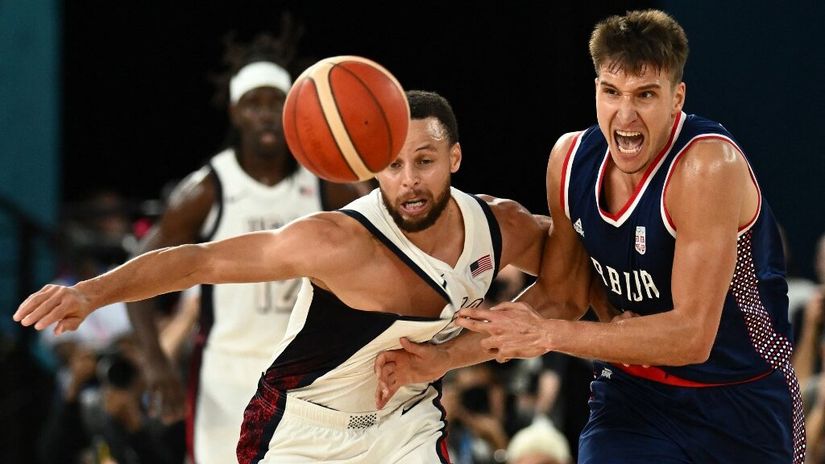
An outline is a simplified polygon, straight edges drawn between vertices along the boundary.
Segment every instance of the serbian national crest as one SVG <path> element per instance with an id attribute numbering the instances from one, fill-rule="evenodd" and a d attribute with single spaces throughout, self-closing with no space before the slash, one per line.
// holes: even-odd
<path id="1" fill-rule="evenodd" d="M 646 230 L 644 226 L 637 226 L 635 232 L 635 249 L 639 254 L 644 255 L 646 251 Z"/>

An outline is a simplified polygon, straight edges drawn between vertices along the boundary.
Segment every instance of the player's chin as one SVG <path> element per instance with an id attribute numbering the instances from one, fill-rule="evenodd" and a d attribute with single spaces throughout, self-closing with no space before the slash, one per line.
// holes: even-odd
<path id="1" fill-rule="evenodd" d="M 415 217 L 411 217 L 406 215 L 402 215 L 401 217 L 403 221 L 400 226 L 404 231 L 409 232 L 418 232 L 428 228 L 431 224 L 431 222 L 428 215 L 425 214 L 421 215 L 416 215 Z"/>

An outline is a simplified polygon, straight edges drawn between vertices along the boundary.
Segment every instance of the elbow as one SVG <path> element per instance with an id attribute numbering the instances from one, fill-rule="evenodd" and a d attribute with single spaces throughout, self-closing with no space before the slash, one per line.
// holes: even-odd
<path id="1" fill-rule="evenodd" d="M 703 347 L 704 346 L 691 349 L 686 357 L 685 362 L 679 365 L 701 364 L 707 362 L 710 356 L 711 350 L 711 346 Z"/>
<path id="2" fill-rule="evenodd" d="M 705 363 L 709 359 L 712 349 L 715 337 L 708 337 L 698 333 L 694 336 L 685 338 L 686 342 L 681 347 L 679 355 L 676 356 L 676 362 L 672 365 L 680 366 Z"/>
<path id="3" fill-rule="evenodd" d="M 217 275 L 216 273 L 217 267 L 212 261 L 211 254 L 207 246 L 200 244 L 189 244 L 179 247 L 183 249 L 179 259 L 182 266 L 183 273 L 182 277 L 185 282 L 185 286 L 188 287 L 203 283 L 216 283 Z"/>

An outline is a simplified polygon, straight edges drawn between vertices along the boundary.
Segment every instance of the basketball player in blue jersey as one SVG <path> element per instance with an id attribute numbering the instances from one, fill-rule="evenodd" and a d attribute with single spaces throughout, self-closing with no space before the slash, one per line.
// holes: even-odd
<path id="1" fill-rule="evenodd" d="M 462 159 L 455 116 L 446 100 L 433 92 L 410 91 L 408 97 L 412 119 L 405 144 L 396 159 L 377 176 L 380 188 L 335 212 L 317 213 L 297 220 L 277 230 L 256 232 L 205 244 L 180 246 L 148 252 L 101 276 L 70 287 L 47 286 L 21 304 L 14 318 L 24 324 L 41 329 L 58 320 L 57 332 L 74 329 L 92 310 L 111 301 L 133 301 L 203 283 L 256 282 L 305 277 L 283 341 L 274 349 L 274 361 L 261 377 L 257 391 L 247 406 L 237 454 L 239 463 L 325 462 L 425 464 L 448 461 L 440 381 L 404 386 L 380 410 L 375 408 L 375 392 L 379 383 L 373 367 L 378 353 L 399 347 L 399 337 L 441 344 L 458 333 L 452 317 L 459 308 L 480 306 L 498 270 L 509 264 L 533 274 L 539 270 L 542 248 L 550 226 L 549 217 L 535 216 L 513 201 L 467 194 L 450 186 L 451 174 L 458 170 Z"/>
<path id="2" fill-rule="evenodd" d="M 376 360 L 380 374 L 379 405 L 401 385 L 440 377 L 447 369 L 491 359 L 527 358 L 554 351 L 596 360 L 589 420 L 581 435 L 579 463 L 802 463 L 805 454 L 804 431 L 798 384 L 790 362 L 791 346 L 782 251 L 776 223 L 740 146 L 721 124 L 682 112 L 687 87 L 681 80 L 688 49 L 683 29 L 664 12 L 649 10 L 608 18 L 595 28 L 589 45 L 597 74 L 595 83 L 598 126 L 562 136 L 550 154 L 546 192 L 555 227 L 546 245 L 539 279 L 518 300 L 488 310 L 468 308 L 458 312 L 457 324 L 477 333 L 438 346 L 403 343 L 405 350 L 385 353 Z M 598 310 L 601 322 L 577 321 L 592 303 Z"/>
<path id="3" fill-rule="evenodd" d="M 163 247 L 226 238 L 247 232 L 276 228 L 306 214 L 341 207 L 359 196 L 350 185 L 324 183 L 298 164 L 289 152 L 285 142 L 281 121 L 282 106 L 291 84 L 290 75 L 284 67 L 290 53 L 290 33 L 277 38 L 262 34 L 247 45 L 230 43 L 225 58 L 230 70 L 218 87 L 228 90 L 228 108 L 232 125 L 227 148 L 211 158 L 207 164 L 181 181 L 171 196 L 167 210 L 140 246 L 143 252 Z M 272 349 L 283 337 L 301 280 L 237 285 L 206 285 L 201 287 L 201 306 L 198 329 L 190 362 L 186 400 L 179 376 L 161 350 L 154 321 L 154 300 L 129 303 L 130 317 L 146 354 L 147 364 L 146 377 L 165 414 L 179 417 L 186 403 L 187 447 L 196 464 L 233 462 L 244 408 L 255 390 L 260 373 L 271 363 Z"/>

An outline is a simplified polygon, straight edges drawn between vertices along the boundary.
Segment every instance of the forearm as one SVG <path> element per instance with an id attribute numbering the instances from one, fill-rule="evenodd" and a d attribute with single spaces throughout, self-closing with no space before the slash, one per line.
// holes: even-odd
<path id="1" fill-rule="evenodd" d="M 162 294 L 185 289 L 204 280 L 204 275 L 198 275 L 198 270 L 206 267 L 206 253 L 202 245 L 183 245 L 176 247 L 159 249 L 143 254 L 100 276 L 80 282 L 74 286 L 88 299 L 90 307 L 97 308 L 118 302 L 130 302 L 142 300 Z"/>
<path id="2" fill-rule="evenodd" d="M 806 439 L 808 446 L 807 455 L 811 462 L 821 462 L 824 454 L 822 439 L 823 426 L 825 426 L 825 416 L 822 403 L 818 400 L 805 418 L 806 428 Z"/>
<path id="3" fill-rule="evenodd" d="M 803 331 L 793 353 L 792 363 L 801 387 L 804 389 L 805 385 L 813 374 L 816 341 L 818 333 L 815 327 L 811 327 L 811 324 L 803 324 Z"/>
<path id="4" fill-rule="evenodd" d="M 166 356 L 172 359 L 177 359 L 186 340 L 188 339 L 192 329 L 196 322 L 199 314 L 198 308 L 200 300 L 199 298 L 188 298 L 182 297 L 183 300 L 179 309 L 169 322 L 162 330 L 159 337 L 161 347 Z"/>
<path id="5" fill-rule="evenodd" d="M 532 307 L 544 317 L 550 319 L 578 320 L 587 311 L 587 306 L 582 302 L 577 302 L 572 299 L 559 300 L 557 295 L 552 295 L 548 289 L 540 284 L 540 282 L 536 282 L 519 295 L 514 301 L 526 303 Z"/>
<path id="6" fill-rule="evenodd" d="M 703 362 L 707 359 L 709 349 L 703 341 L 707 338 L 696 325 L 689 323 L 673 311 L 642 317 L 635 317 L 612 323 L 579 321 L 548 320 L 544 322 L 548 351 L 556 351 L 583 358 L 630 364 L 678 366 Z"/>
<path id="7" fill-rule="evenodd" d="M 461 335 L 441 345 L 440 346 L 442 355 L 443 371 L 447 371 L 477 364 L 493 359 L 495 355 L 482 348 L 480 342 L 486 335 L 465 330 L 461 334 Z"/>

